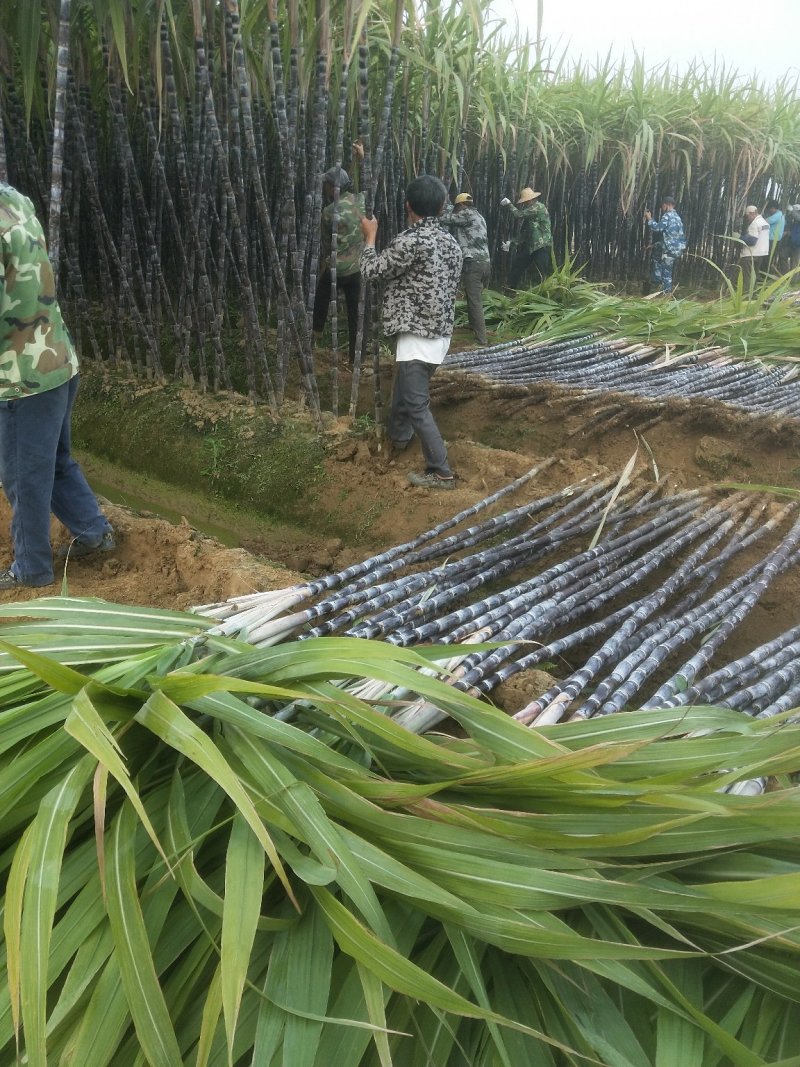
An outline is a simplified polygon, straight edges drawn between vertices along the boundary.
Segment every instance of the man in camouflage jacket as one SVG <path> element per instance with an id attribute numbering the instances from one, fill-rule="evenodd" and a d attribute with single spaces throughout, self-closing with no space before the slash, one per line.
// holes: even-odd
<path id="1" fill-rule="evenodd" d="M 521 191 L 515 207 L 508 198 L 504 198 L 500 203 L 520 224 L 517 235 L 512 242 L 513 252 L 509 278 L 509 287 L 517 290 L 532 272 L 535 285 L 551 274 L 552 260 L 551 250 L 552 232 L 549 214 L 544 204 L 539 200 L 541 193 L 525 186 Z"/>
<path id="2" fill-rule="evenodd" d="M 474 206 L 472 195 L 466 193 L 456 195 L 453 208 L 449 208 L 441 218 L 440 223 L 452 230 L 461 248 L 463 259 L 461 278 L 467 303 L 469 324 L 478 343 L 483 346 L 488 345 L 482 296 L 483 290 L 488 286 L 491 270 L 486 221 Z"/>
<path id="3" fill-rule="evenodd" d="M 457 242 L 440 227 L 439 221 L 446 199 L 446 190 L 439 178 L 422 174 L 411 182 L 406 192 L 406 206 L 409 225 L 379 255 L 375 248 L 378 224 L 376 219 L 361 219 L 365 245 L 361 255 L 361 274 L 367 281 L 384 280 L 383 321 L 385 333 L 396 339 L 396 362 L 388 429 L 389 437 L 396 451 L 404 449 L 416 433 L 420 441 L 427 468 L 423 474 L 409 473 L 409 482 L 420 487 L 454 489 L 454 476 L 449 464 L 445 445 L 430 409 L 429 381 L 447 353 L 453 329 L 455 300 L 462 263 L 462 254 Z"/>
<path id="4" fill-rule="evenodd" d="M 347 313 L 349 362 L 352 366 L 355 356 L 359 305 L 361 290 L 360 256 L 364 243 L 360 225 L 365 209 L 364 195 L 353 192 L 351 178 L 342 167 L 332 167 L 323 175 L 323 197 L 327 203 L 322 213 L 321 223 L 320 273 L 315 298 L 313 317 L 313 329 L 320 333 L 324 328 L 333 291 L 331 271 L 332 261 L 332 237 L 335 207 L 337 220 L 336 291 L 344 293 Z M 334 191 L 339 188 L 338 204 L 333 203 Z"/>
<path id="5" fill-rule="evenodd" d="M 42 229 L 30 199 L 0 180 L 0 480 L 13 511 L 11 529 L 14 558 L 9 569 L 0 572 L 0 590 L 50 585 L 54 579 L 50 531 L 51 511 L 63 524 L 74 538 L 70 551 L 72 557 L 114 548 L 112 531 L 70 450 L 70 416 L 78 385 L 78 359 L 55 296 L 55 284 Z"/>
<path id="6" fill-rule="evenodd" d="M 663 196 L 661 206 L 661 216 L 658 222 L 653 219 L 649 210 L 644 211 L 644 219 L 647 227 L 653 234 L 660 235 L 660 248 L 653 248 L 651 263 L 652 278 L 659 286 L 659 292 L 664 295 L 670 295 L 673 287 L 673 269 L 677 260 L 685 251 L 687 246 L 683 223 L 675 208 L 675 202 L 673 196 Z"/>

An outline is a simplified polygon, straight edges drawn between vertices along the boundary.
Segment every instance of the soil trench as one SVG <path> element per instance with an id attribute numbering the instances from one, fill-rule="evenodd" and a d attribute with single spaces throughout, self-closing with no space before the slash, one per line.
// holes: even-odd
<path id="1" fill-rule="evenodd" d="M 675 402 L 657 407 L 618 396 L 586 397 L 554 387 L 496 388 L 473 378 L 442 374 L 433 380 L 433 406 L 458 478 L 456 491 L 438 493 L 409 486 L 406 474 L 423 468 L 418 444 L 392 459 L 373 436 L 357 437 L 339 420 L 328 435 L 323 478 L 310 490 L 309 509 L 315 532 L 280 526 L 267 515 L 243 515 L 215 504 L 212 521 L 238 539 L 240 547 L 230 548 L 194 528 L 192 521 L 209 524 L 206 501 L 162 487 L 137 488 L 138 504 L 144 491 L 154 512 L 161 506 L 186 517 L 174 523 L 137 508 L 106 504 L 107 513 L 119 536 L 116 552 L 60 565 L 53 588 L 0 593 L 3 602 L 61 591 L 63 580 L 70 595 L 100 597 L 117 602 L 184 609 L 244 592 L 286 587 L 307 576 L 335 571 L 388 546 L 406 541 L 505 485 L 549 456 L 558 461 L 496 510 L 502 510 L 595 475 L 619 475 L 638 447 L 638 477 L 652 481 L 655 471 L 668 477 L 670 488 L 701 488 L 729 482 L 800 489 L 800 425 L 743 416 L 716 405 Z M 800 577 L 796 568 L 778 580 L 722 649 L 726 660 L 741 655 L 796 623 Z M 135 476 L 88 459 L 86 471 L 122 500 Z M 1 565 L 10 563 L 9 506 L 0 499 Z M 53 545 L 65 544 L 66 532 L 53 520 Z"/>

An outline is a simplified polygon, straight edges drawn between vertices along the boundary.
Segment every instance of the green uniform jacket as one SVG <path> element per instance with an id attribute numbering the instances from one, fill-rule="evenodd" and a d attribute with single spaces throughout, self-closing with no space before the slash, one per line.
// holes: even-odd
<path id="1" fill-rule="evenodd" d="M 44 234 L 31 201 L 12 187 L 0 181 L 0 400 L 11 400 L 56 388 L 78 373 L 78 359 L 70 336 L 64 324 L 55 294 L 54 278 L 47 252 Z"/>
<path id="2" fill-rule="evenodd" d="M 364 243 L 361 227 L 361 219 L 365 213 L 365 202 L 363 194 L 345 193 L 339 196 L 337 232 L 337 253 L 336 268 L 338 277 L 347 277 L 359 272 L 360 258 Z M 322 239 L 321 244 L 322 260 L 321 269 L 330 269 L 331 245 L 334 206 L 333 202 L 325 207 L 322 216 Z"/>
<path id="3" fill-rule="evenodd" d="M 447 210 L 440 218 L 440 224 L 451 229 L 458 242 L 465 260 L 471 259 L 477 262 L 489 262 L 490 258 L 487 234 L 487 226 L 484 218 L 474 207 L 470 206 L 456 211 L 449 205 Z"/>
<path id="4" fill-rule="evenodd" d="M 539 200 L 534 200 L 520 207 L 510 204 L 508 209 L 514 218 L 521 220 L 520 232 L 513 242 L 515 248 L 521 251 L 532 253 L 552 244 L 552 232 L 549 214 L 544 204 Z"/>

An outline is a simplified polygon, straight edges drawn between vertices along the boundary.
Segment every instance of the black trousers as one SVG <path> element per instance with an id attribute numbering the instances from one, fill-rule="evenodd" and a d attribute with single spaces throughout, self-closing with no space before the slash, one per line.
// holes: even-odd
<path id="1" fill-rule="evenodd" d="M 347 314 L 349 361 L 353 365 L 355 355 L 359 300 L 361 291 L 361 275 L 357 272 L 343 277 L 337 274 L 337 292 L 344 292 Z M 313 327 L 315 331 L 321 332 L 327 320 L 332 292 L 330 270 L 326 269 L 320 276 L 316 290 L 313 317 Z"/>
<path id="2" fill-rule="evenodd" d="M 532 284 L 538 284 L 551 273 L 552 267 L 550 246 L 546 246 L 533 252 L 517 251 L 512 260 L 508 283 L 510 288 L 515 289 L 521 288 L 523 283 L 532 277 Z"/>

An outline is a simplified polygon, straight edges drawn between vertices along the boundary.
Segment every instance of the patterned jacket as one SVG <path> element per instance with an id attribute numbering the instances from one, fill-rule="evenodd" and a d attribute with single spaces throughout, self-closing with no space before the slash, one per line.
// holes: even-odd
<path id="1" fill-rule="evenodd" d="M 486 221 L 474 207 L 464 207 L 456 211 L 450 205 L 444 215 L 439 218 L 440 224 L 452 230 L 462 252 L 464 260 L 473 260 L 477 262 L 490 262 Z"/>
<path id="2" fill-rule="evenodd" d="M 378 255 L 372 246 L 365 246 L 361 254 L 361 274 L 367 280 L 383 279 L 386 283 L 383 305 L 384 332 L 389 336 L 399 333 L 412 333 L 425 338 L 449 337 L 453 332 L 455 299 L 462 265 L 462 253 L 455 239 L 444 231 L 435 217 L 427 217 L 417 222 L 401 233 Z"/>
<path id="3" fill-rule="evenodd" d="M 651 230 L 662 235 L 663 253 L 669 256 L 677 257 L 683 253 L 687 248 L 684 228 L 681 218 L 675 210 L 665 211 L 658 222 L 652 219 L 648 220 L 647 225 Z"/>
<path id="4" fill-rule="evenodd" d="M 514 218 L 521 220 L 520 230 L 513 242 L 516 249 L 523 252 L 531 253 L 552 245 L 552 233 L 550 217 L 546 207 L 539 199 L 524 204 L 521 208 L 513 204 L 508 205 L 508 209 Z"/>
<path id="5" fill-rule="evenodd" d="M 364 243 L 361 227 L 361 219 L 365 212 L 364 194 L 340 193 L 338 208 L 337 241 L 337 277 L 346 277 L 358 273 L 361 253 Z M 334 206 L 332 202 L 326 206 L 322 214 L 321 270 L 330 269 L 331 246 Z"/>
<path id="6" fill-rule="evenodd" d="M 11 186 L 0 181 L 0 400 L 10 400 L 55 388 L 72 378 L 78 371 L 78 360 L 71 338 L 64 324 L 55 294 L 54 278 L 47 252 L 45 237 L 30 200 Z"/>

